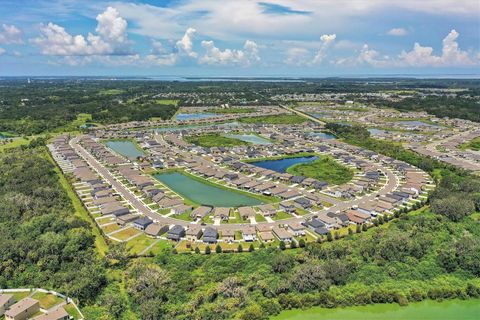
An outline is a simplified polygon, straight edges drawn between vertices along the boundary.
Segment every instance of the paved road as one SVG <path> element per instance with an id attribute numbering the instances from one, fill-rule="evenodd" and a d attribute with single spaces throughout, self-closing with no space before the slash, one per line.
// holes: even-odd
<path id="1" fill-rule="evenodd" d="M 191 222 L 163 216 L 158 213 L 153 211 L 136 197 L 133 193 L 116 180 L 112 173 L 98 161 L 79 144 L 79 136 L 70 141 L 71 146 L 92 168 L 126 200 L 140 213 L 160 223 L 171 224 L 179 224 L 185 226 L 191 225 Z M 387 177 L 387 183 L 379 190 L 368 196 L 363 197 L 359 199 L 355 199 L 350 201 L 340 202 L 329 208 L 318 212 L 339 211 L 346 210 L 359 203 L 375 199 L 376 195 L 381 195 L 389 193 L 395 189 L 399 183 L 398 178 L 392 171 L 377 165 L 378 168 L 383 170 Z M 261 222 L 257 223 L 272 226 L 276 225 L 280 223 L 287 224 L 291 222 L 299 222 L 316 214 L 310 213 L 297 218 L 294 217 L 275 222 Z M 244 224 L 222 224 L 215 227 L 220 230 L 238 230 L 246 226 L 252 226 L 245 222 Z"/>

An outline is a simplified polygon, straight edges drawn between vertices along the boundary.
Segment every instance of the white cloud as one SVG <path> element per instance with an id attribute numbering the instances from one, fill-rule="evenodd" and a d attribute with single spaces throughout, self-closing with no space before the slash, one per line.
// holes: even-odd
<path id="1" fill-rule="evenodd" d="M 417 43 L 414 44 L 414 48 L 408 52 L 403 51 L 399 56 L 400 63 L 409 66 L 415 66 L 419 67 L 424 66 L 439 66 L 443 67 L 450 66 L 464 66 L 473 65 L 474 63 L 466 51 L 462 51 L 459 47 L 457 41 L 459 34 L 456 30 L 452 30 L 442 41 L 442 54 L 437 56 L 433 54 L 433 47 L 424 47 Z"/>
<path id="2" fill-rule="evenodd" d="M 452 30 L 442 41 L 442 55 L 435 55 L 432 47 L 425 47 L 416 42 L 411 51 L 402 51 L 398 56 L 393 58 L 385 55 L 383 56 L 375 50 L 369 48 L 367 44 L 364 45 L 359 54 L 355 57 L 337 59 L 335 63 L 341 65 L 352 65 L 367 64 L 376 67 L 460 67 L 478 64 L 467 52 L 460 49 L 457 40 L 459 34 L 456 30 Z"/>
<path id="3" fill-rule="evenodd" d="M 196 58 L 197 57 L 197 53 L 193 51 L 193 40 L 195 36 L 196 31 L 195 29 L 190 27 L 186 31 L 183 37 L 176 43 L 176 47 L 180 54 L 183 54 L 187 56 L 192 58 Z"/>
<path id="4" fill-rule="evenodd" d="M 291 47 L 293 48 L 288 48 L 286 52 L 287 56 L 284 62 L 289 65 L 302 66 L 309 65 L 311 61 L 311 55 L 309 50 L 305 48 L 301 47 Z"/>
<path id="5" fill-rule="evenodd" d="M 86 38 L 82 35 L 71 35 L 62 27 L 51 22 L 46 25 L 41 25 L 40 30 L 41 34 L 39 37 L 29 40 L 38 46 L 43 54 L 48 55 L 78 56 L 87 55 L 97 55 L 128 54 L 127 46 L 128 42 L 126 31 L 127 25 L 126 20 L 119 16 L 118 12 L 115 8 L 109 7 L 95 18 L 98 22 L 96 30 L 98 36 L 89 32 Z"/>
<path id="6" fill-rule="evenodd" d="M 405 36 L 409 33 L 408 32 L 405 28 L 391 28 L 387 33 L 387 35 L 396 36 Z"/>
<path id="7" fill-rule="evenodd" d="M 4 24 L 2 26 L 3 31 L 0 31 L 0 44 L 18 44 L 23 43 L 22 36 L 22 31 L 16 27 L 17 26 Z"/>
<path id="8" fill-rule="evenodd" d="M 335 40 L 336 38 L 336 34 L 330 34 L 332 35 L 325 34 L 320 37 L 321 42 L 321 46 L 317 53 L 316 54 L 312 62 L 315 64 L 319 64 L 323 61 L 326 56 L 326 52 L 327 50 Z"/>
<path id="9" fill-rule="evenodd" d="M 470 0 L 404 0 L 400 1 L 382 0 L 282 0 L 270 1 L 299 12 L 304 11 L 310 14 L 269 14 L 258 0 L 223 0 L 222 5 L 218 5 L 218 0 L 184 0 L 171 2 L 169 6 L 156 6 L 132 1 L 128 3 L 118 1 L 113 4 L 128 20 L 133 22 L 135 26 L 131 31 L 146 36 L 158 38 L 175 38 L 189 26 L 193 26 L 205 36 L 223 40 L 256 39 L 260 37 L 264 39 L 278 40 L 280 34 L 285 39 L 293 39 L 300 34 L 304 36 L 314 36 L 320 29 L 330 33 L 333 29 L 337 32 L 350 31 L 352 27 L 361 24 L 370 24 L 376 15 L 382 15 L 388 19 L 393 14 L 418 12 L 449 17 L 454 15 L 470 17 L 475 16 L 479 9 L 478 1 Z"/>
<path id="10" fill-rule="evenodd" d="M 5 49 L 0 47 L 0 55 L 2 55 L 7 51 Z"/>
<path id="11" fill-rule="evenodd" d="M 254 41 L 247 40 L 243 46 L 243 50 L 229 49 L 222 50 L 216 47 L 213 41 L 202 41 L 201 44 L 206 51 L 204 56 L 199 59 L 199 63 L 203 64 L 214 65 L 237 65 L 248 66 L 260 60 L 258 53 L 258 46 Z"/>

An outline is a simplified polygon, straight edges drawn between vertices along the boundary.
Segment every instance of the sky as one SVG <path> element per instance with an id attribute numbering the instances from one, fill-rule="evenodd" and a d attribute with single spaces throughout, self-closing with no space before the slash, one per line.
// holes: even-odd
<path id="1" fill-rule="evenodd" d="M 221 0 L 150 0 L 146 1 L 60 0 L 0 0 L 0 76 L 269 76 L 314 77 L 370 75 L 480 75 L 480 0 Z"/>

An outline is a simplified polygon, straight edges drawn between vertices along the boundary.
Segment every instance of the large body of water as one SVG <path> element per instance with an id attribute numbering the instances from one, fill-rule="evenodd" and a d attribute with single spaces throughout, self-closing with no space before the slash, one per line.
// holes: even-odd
<path id="1" fill-rule="evenodd" d="M 117 153 L 129 159 L 136 159 L 137 157 L 144 156 L 145 154 L 142 150 L 137 147 L 132 141 L 124 140 L 126 141 L 120 140 L 111 140 L 106 142 L 107 147 L 108 147 Z"/>
<path id="2" fill-rule="evenodd" d="M 178 172 L 169 172 L 155 175 L 154 177 L 161 182 L 180 195 L 198 204 L 201 204 L 220 207 L 233 207 L 259 205 L 263 203 L 263 202 L 256 198 L 232 190 L 232 191 L 218 187 L 213 186 L 202 182 L 185 175 Z"/>
<path id="3" fill-rule="evenodd" d="M 222 123 L 216 124 L 212 123 L 196 125 L 183 125 L 173 126 L 159 127 L 154 129 L 157 133 L 172 131 L 179 131 L 183 130 L 192 129 L 203 127 L 209 127 L 213 126 L 224 127 L 230 127 L 237 126 L 239 122 L 229 122 L 227 123 Z"/>
<path id="4" fill-rule="evenodd" d="M 332 134 L 324 132 L 313 132 L 309 134 L 312 136 L 318 137 L 328 140 L 336 139 L 336 136 Z"/>
<path id="5" fill-rule="evenodd" d="M 474 299 L 472 300 L 448 300 L 440 302 L 432 301 L 425 301 L 417 303 L 412 303 L 407 306 L 402 307 L 397 304 L 380 304 L 342 308 L 329 309 L 316 307 L 305 310 L 297 309 L 289 310 L 282 312 L 277 316 L 270 319 L 273 320 L 315 320 L 319 319 L 324 320 L 476 320 L 480 319 L 480 300 Z"/>
<path id="6" fill-rule="evenodd" d="M 401 120 L 403 121 L 398 121 L 395 123 L 407 126 L 414 126 L 423 127 L 438 128 L 442 126 L 438 125 L 432 124 L 417 120 L 411 120 L 405 121 Z"/>
<path id="7" fill-rule="evenodd" d="M 271 144 L 271 142 L 270 141 L 266 139 L 253 134 L 226 134 L 223 136 L 230 138 L 232 138 L 240 140 L 254 144 L 259 145 L 264 145 Z"/>
<path id="8" fill-rule="evenodd" d="M 309 156 L 307 157 L 303 157 L 287 158 L 275 160 L 265 160 L 261 161 L 251 162 L 249 163 L 260 167 L 272 170 L 281 173 L 285 173 L 288 168 L 296 164 L 303 163 L 309 163 L 318 159 L 318 157 L 314 156 Z"/>
<path id="9" fill-rule="evenodd" d="M 212 113 L 180 113 L 175 116 L 176 121 L 177 120 L 183 121 L 188 120 L 193 120 L 204 119 L 214 117 L 219 115 Z"/>

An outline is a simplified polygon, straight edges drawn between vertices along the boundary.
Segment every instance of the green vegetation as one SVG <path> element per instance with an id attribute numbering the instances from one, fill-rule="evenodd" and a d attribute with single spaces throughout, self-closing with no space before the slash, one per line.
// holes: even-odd
<path id="1" fill-rule="evenodd" d="M 78 82 L 59 81 L 49 82 L 38 81 L 29 85 L 28 90 L 14 81 L 5 83 L 0 89 L 1 100 L 0 105 L 0 132 L 6 131 L 22 135 L 33 135 L 47 132 L 68 131 L 78 130 L 78 126 L 87 123 L 84 121 L 106 124 L 130 121 L 146 120 L 153 118 L 170 119 L 178 109 L 177 103 L 169 104 L 164 101 L 159 103 L 152 97 L 158 90 L 141 83 L 121 82 L 98 82 L 94 81 Z"/>
<path id="2" fill-rule="evenodd" d="M 252 113 L 257 111 L 257 109 L 253 108 L 227 108 L 223 109 L 219 108 L 216 108 L 212 109 L 208 109 L 207 112 L 210 112 L 220 114 L 231 114 L 248 113 Z"/>
<path id="3" fill-rule="evenodd" d="M 463 95 L 460 93 L 458 97 L 438 96 L 414 97 L 401 100 L 397 102 L 385 103 L 389 106 L 402 111 L 425 111 L 438 117 L 445 117 L 466 119 L 473 121 L 480 122 L 480 105 L 477 100 L 471 98 L 469 92 Z"/>
<path id="4" fill-rule="evenodd" d="M 74 215 L 75 210 L 67 194 L 59 181 L 55 168 L 49 160 L 45 158 L 45 151 L 40 148 L 22 150 L 14 149 L 0 155 L 0 287 L 37 287 L 54 288 L 58 291 L 68 293 L 68 295 L 79 299 L 83 303 L 91 302 L 105 282 L 105 270 L 95 251 L 95 238 L 90 231 L 91 226 Z"/>
<path id="5" fill-rule="evenodd" d="M 158 99 L 154 101 L 156 102 L 155 103 L 159 105 L 173 105 L 177 106 L 179 102 L 179 100 L 165 99 Z"/>
<path id="6" fill-rule="evenodd" d="M 283 251 L 272 248 L 257 249 L 249 254 L 214 254 L 215 246 L 210 247 L 211 254 L 176 254 L 166 250 L 152 259 L 131 261 L 128 265 L 124 278 L 130 303 L 140 319 L 185 319 L 189 318 L 210 319 L 265 319 L 289 308 L 307 308 L 315 305 L 328 307 L 395 302 L 401 304 L 428 299 L 445 299 L 475 297 L 480 296 L 479 260 L 475 258 L 480 252 L 480 226 L 468 217 L 459 222 L 453 222 L 443 216 L 434 214 L 427 210 L 420 210 L 403 216 L 379 227 L 357 234 L 347 235 L 337 241 L 318 243 L 307 243 L 304 249 Z M 246 244 L 242 251 L 249 250 Z"/>
<path id="7" fill-rule="evenodd" d="M 246 123 L 256 123 L 277 124 L 297 124 L 302 123 L 306 121 L 306 119 L 298 115 L 294 114 L 281 114 L 279 115 L 260 116 L 256 117 L 247 117 L 238 119 L 239 122 Z"/>
<path id="8" fill-rule="evenodd" d="M 320 156 L 318 159 L 310 163 L 302 163 L 294 165 L 288 168 L 287 172 L 293 175 L 302 176 L 312 178 L 332 184 L 343 184 L 351 180 L 354 174 L 352 170 L 346 167 L 335 161 L 332 157 L 328 156 Z"/>
<path id="9" fill-rule="evenodd" d="M 196 145 L 209 148 L 212 147 L 229 147 L 246 145 L 250 145 L 250 143 L 237 139 L 233 138 L 225 137 L 219 134 L 201 134 L 203 135 L 187 136 L 185 140 Z"/>
<path id="10" fill-rule="evenodd" d="M 470 141 L 466 142 L 461 145 L 460 144 L 460 149 L 464 150 L 467 149 L 468 149 L 476 151 L 480 151 L 480 137 L 476 137 L 478 138 L 475 138 Z"/>

